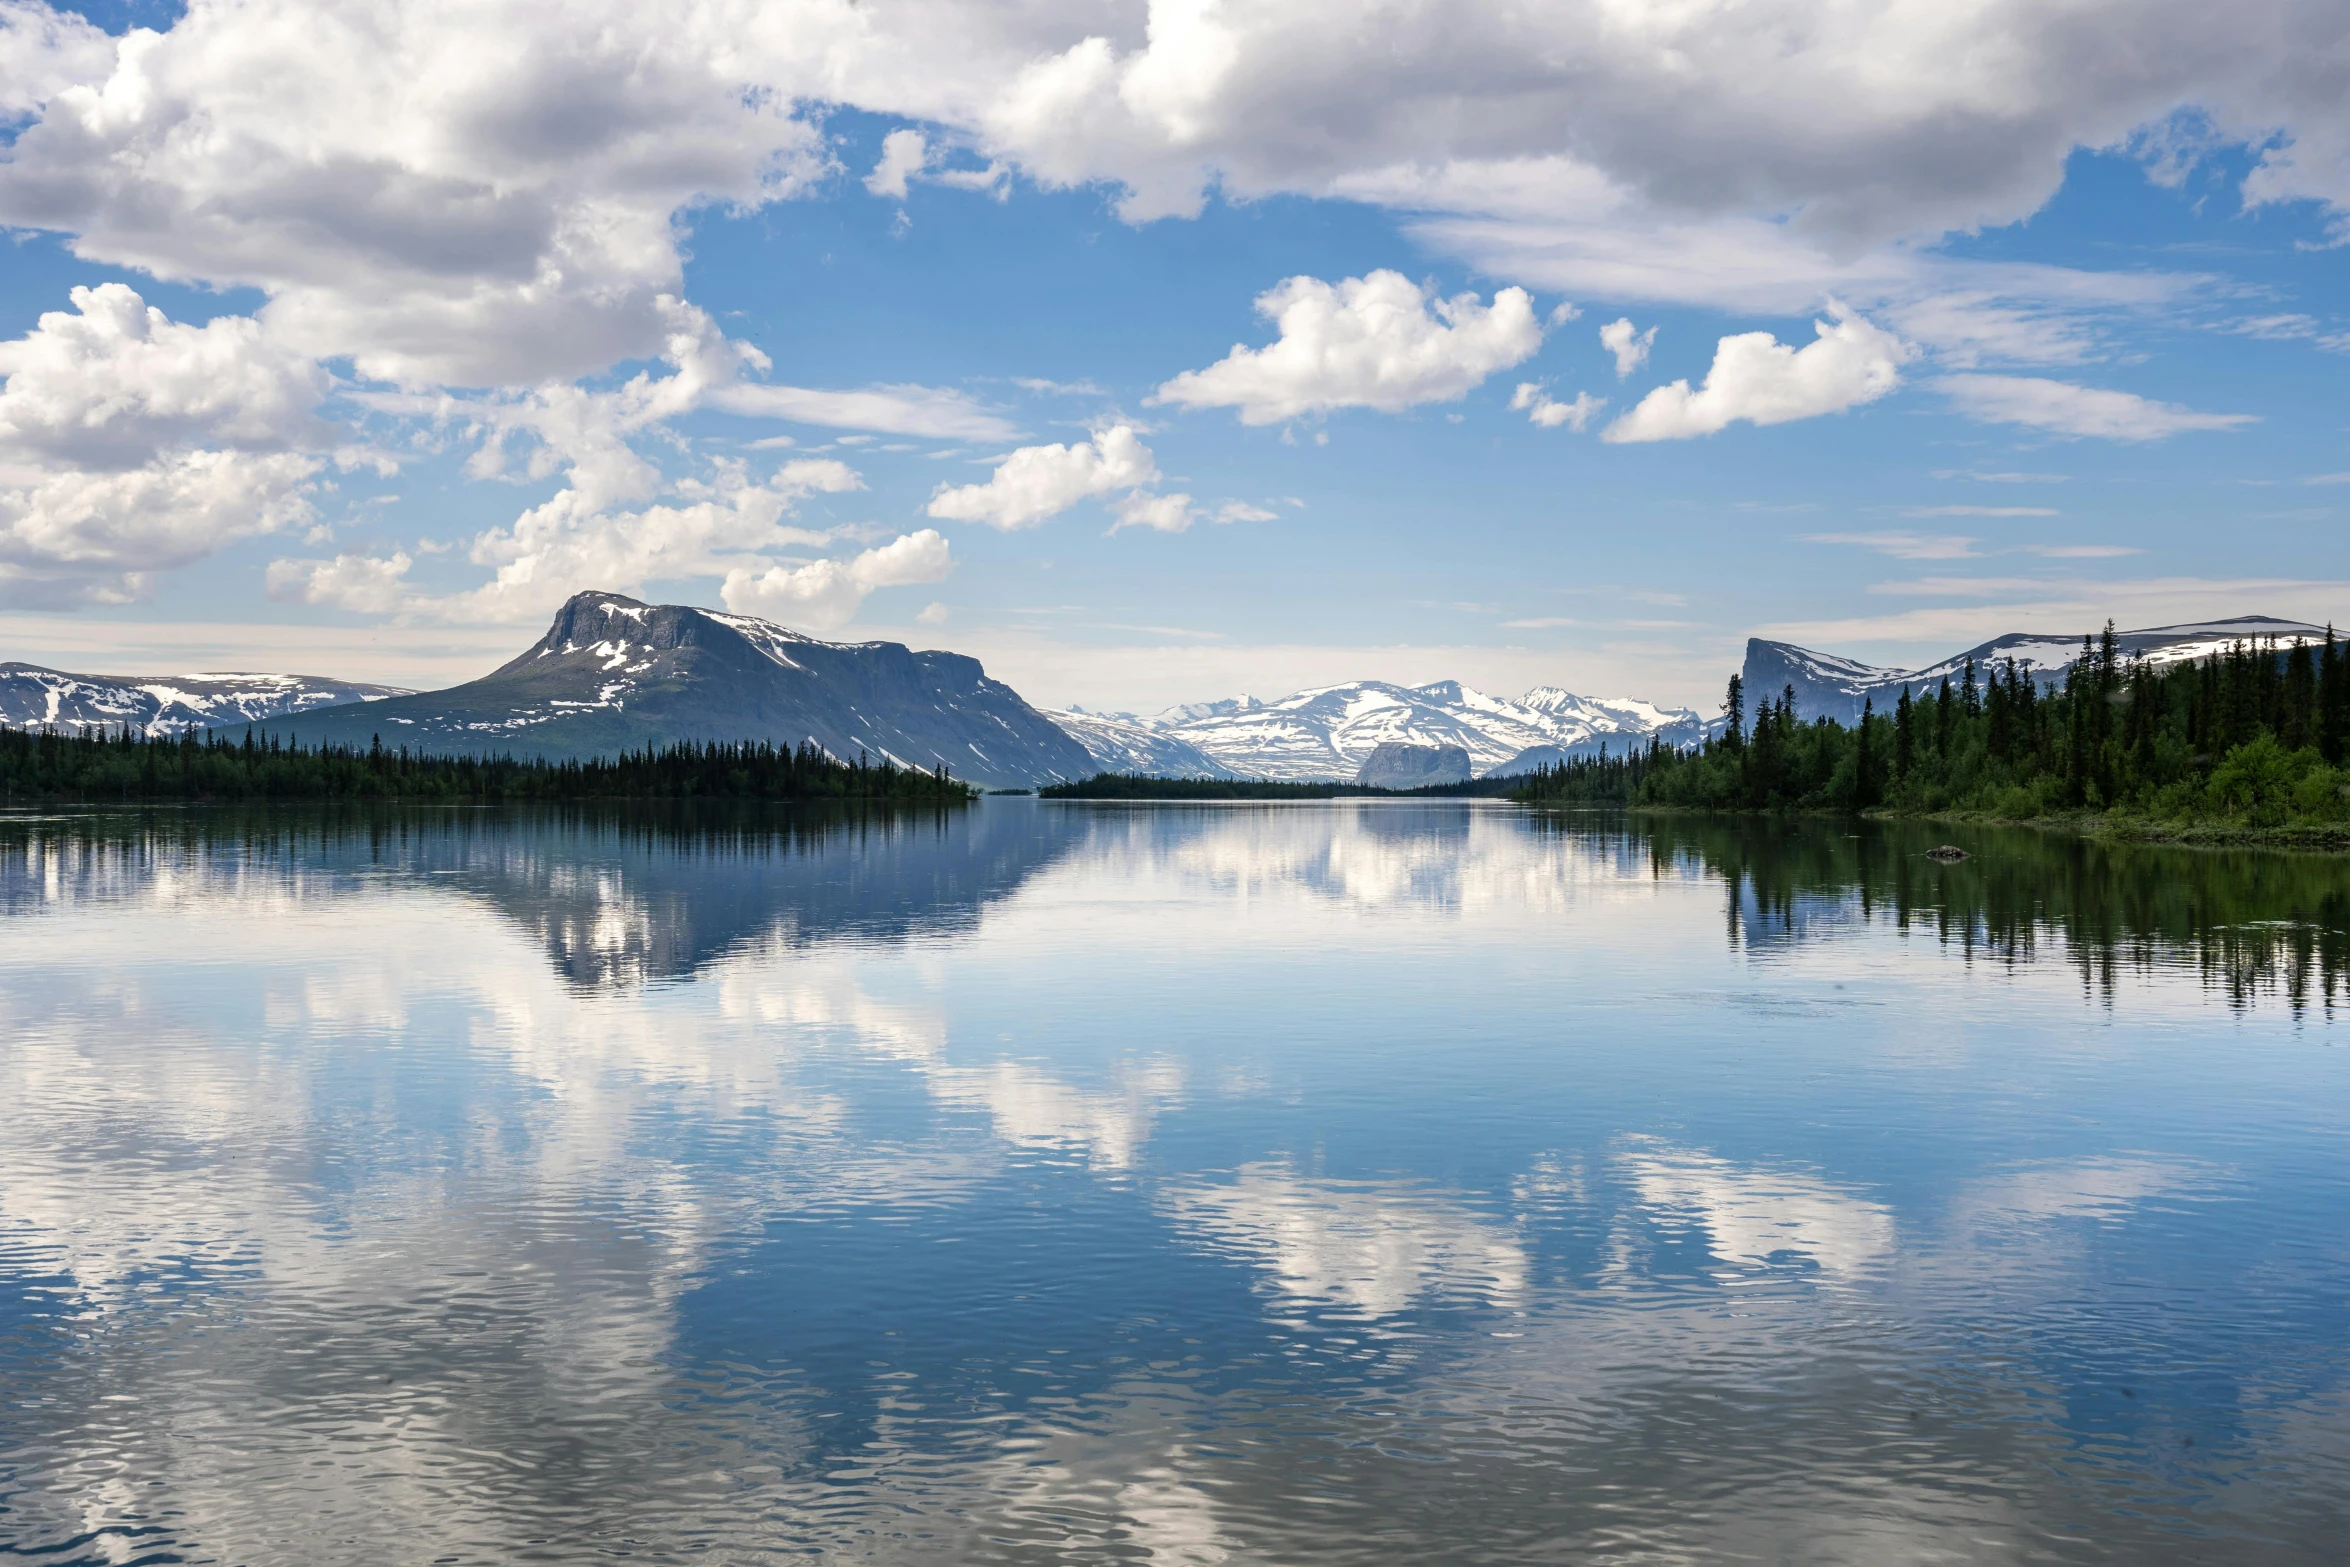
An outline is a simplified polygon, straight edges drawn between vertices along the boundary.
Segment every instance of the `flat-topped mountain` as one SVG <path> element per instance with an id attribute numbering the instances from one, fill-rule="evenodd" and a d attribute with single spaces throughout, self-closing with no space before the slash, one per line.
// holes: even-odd
<path id="1" fill-rule="evenodd" d="M 1606 743 L 1619 752 L 1660 733 L 1668 744 L 1693 744 L 1707 732 L 1706 721 L 1692 710 L 1664 708 L 1635 699 L 1591 699 L 1551 687 L 1538 687 L 1515 699 L 1497 698 L 1448 679 L 1413 687 L 1366 681 L 1305 690 L 1271 702 L 1248 697 L 1178 706 L 1153 716 L 1072 714 L 1059 717 L 1106 769 L 1178 776 L 1262 778 L 1300 781 L 1353 779 L 1381 744 L 1462 749 L 1478 776 L 1528 771 L 1538 762 L 1590 754 Z"/>
<path id="2" fill-rule="evenodd" d="M 641 602 L 610 593 L 584 592 L 562 605 L 542 639 L 493 673 L 458 687 L 303 714 L 270 729 L 308 743 L 403 745 L 428 752 L 579 758 L 688 740 L 811 742 L 843 760 L 864 756 L 925 769 L 945 766 L 954 776 L 990 787 L 1018 787 L 1089 775 L 1098 769 L 1089 752 L 970 657 L 887 642 L 835 643 L 809 637 L 753 617 Z"/>
<path id="3" fill-rule="evenodd" d="M 1792 686 L 1800 717 L 1826 716 L 1847 723 L 1857 721 L 1868 701 L 1880 712 L 1891 710 L 1905 686 L 1914 696 L 1934 691 L 1945 677 L 1956 683 L 1971 658 L 1981 679 L 1988 679 L 1988 666 L 2010 660 L 2044 686 L 2059 684 L 2081 653 L 2082 638 L 2014 632 L 1915 671 L 1880 667 L 1761 638 L 1749 639 L 1742 676 L 1749 707 Z M 2116 633 L 2117 650 L 2123 659 L 2142 657 L 2158 665 L 2203 658 L 2241 641 L 2275 640 L 2282 647 L 2296 639 L 2323 642 L 2326 627 L 2256 615 Z"/>
<path id="4" fill-rule="evenodd" d="M 19 662 L 0 663 L 0 726 L 77 732 L 89 729 L 119 730 L 126 724 L 152 738 L 175 736 L 188 730 L 261 721 L 330 706 L 372 702 L 408 694 L 404 688 L 298 675 L 228 672 L 151 676 L 80 675 Z"/>

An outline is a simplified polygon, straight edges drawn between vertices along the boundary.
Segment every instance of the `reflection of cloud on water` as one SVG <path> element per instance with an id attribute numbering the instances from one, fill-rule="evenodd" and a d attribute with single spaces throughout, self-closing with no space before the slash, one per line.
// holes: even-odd
<path id="1" fill-rule="evenodd" d="M 1895 1246 L 1895 1224 L 1889 1207 L 1814 1175 L 1742 1165 L 1645 1137 L 1622 1138 L 1616 1160 L 1655 1222 L 1666 1225 L 1691 1221 L 1706 1232 L 1710 1251 L 1723 1262 L 1760 1267 L 1790 1252 L 1808 1258 L 1827 1274 L 1850 1275 L 1890 1260 Z"/>
<path id="2" fill-rule="evenodd" d="M 891 1143 L 849 1125 L 850 1105 L 800 1080 L 808 1045 L 829 1026 L 866 1051 L 913 1064 L 946 1106 L 983 1109 L 1003 1139 L 1085 1149 L 1098 1165 L 1129 1161 L 1181 1078 L 1145 1065 L 1107 1092 L 1079 1091 L 1037 1067 L 949 1065 L 937 1015 L 864 997 L 847 959 L 752 953 L 711 992 L 583 995 L 483 904 L 419 889 L 193 867 L 161 895 L 101 910 L 74 899 L 10 926 L 0 996 L 0 1101 L 45 1110 L 0 1119 L 0 1254 L 10 1275 L 56 1280 L 42 1308 L 86 1348 L 63 1354 L 42 1381 L 57 1411 L 38 1458 L 19 1452 L 9 1497 L 26 1539 L 76 1539 L 171 1500 L 174 1537 L 222 1560 L 303 1560 L 282 1538 L 399 1540 L 410 1555 L 466 1554 L 484 1541 L 619 1539 L 668 1509 L 669 1526 L 763 1539 L 782 1481 L 808 1446 L 788 1368 L 679 1367 L 679 1309 L 723 1249 L 781 1216 L 963 1201 L 1000 1166 L 968 1138 Z M 712 1155 L 677 1132 L 752 1142 Z M 806 984 L 760 986 L 760 969 L 802 970 Z M 709 1005 L 754 994 L 768 1007 Z"/>
<path id="3" fill-rule="evenodd" d="M 985 1113 L 996 1136 L 1017 1147 L 1077 1152 L 1097 1167 L 1122 1171 L 1132 1166 L 1158 1115 L 1179 1105 L 1186 1085 L 1182 1065 L 1166 1060 L 1119 1062 L 1110 1089 L 1080 1089 L 1037 1065 L 1008 1059 L 977 1065 L 958 1064 L 947 1057 L 947 1024 L 940 1010 L 877 1000 L 860 989 L 853 965 L 812 963 L 778 966 L 747 962 L 727 967 L 720 979 L 720 1013 L 804 1037 L 832 1037 L 864 1052 L 900 1062 L 917 1073 L 935 1102 L 944 1107 Z"/>
<path id="4" fill-rule="evenodd" d="M 1508 1302 L 1525 1289 L 1528 1256 L 1513 1230 L 1450 1198 L 1394 1184 L 1309 1179 L 1275 1163 L 1245 1166 L 1231 1183 L 1176 1186 L 1163 1191 L 1159 1204 L 1193 1242 L 1245 1259 L 1262 1270 L 1274 1291 L 1293 1300 L 1375 1317 L 1397 1315 L 1429 1296 Z"/>
<path id="5" fill-rule="evenodd" d="M 1118 1509 L 1127 1522 L 1130 1541 L 1141 1548 L 1154 1567 L 1208 1567 L 1229 1560 L 1232 1553 L 1213 1504 L 1205 1492 L 1167 1468 L 1147 1470 L 1119 1490 Z"/>
<path id="6" fill-rule="evenodd" d="M 1962 1187 L 1953 1207 L 1953 1217 L 1960 1228 L 2013 1225 L 2064 1219 L 2089 1219 L 2115 1224 L 2128 1218 L 2136 1205 L 2156 1198 L 2208 1191 L 2216 1172 L 2199 1163 L 2143 1157 L 2120 1156 L 2033 1165 L 1974 1180 Z"/>
<path id="7" fill-rule="evenodd" d="M 1098 843 L 1130 859 L 1155 859 L 1184 880 L 1245 901 L 1304 897 L 1367 909 L 1398 908 L 1553 913 L 1619 885 L 1625 862 L 1617 847 L 1596 839 L 1537 833 L 1516 812 L 1464 804 L 1402 807 L 1374 805 L 1152 813 L 1100 831 Z"/>

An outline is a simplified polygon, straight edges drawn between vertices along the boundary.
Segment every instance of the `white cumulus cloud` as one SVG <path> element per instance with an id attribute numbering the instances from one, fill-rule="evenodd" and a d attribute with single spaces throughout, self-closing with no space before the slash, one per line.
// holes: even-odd
<path id="1" fill-rule="evenodd" d="M 0 347 L 0 597 L 49 603 L 120 602 L 145 596 L 161 573 L 187 566 L 229 544 L 310 519 L 309 488 L 337 432 L 316 413 L 329 382 L 315 364 L 273 342 L 252 317 L 226 316 L 199 327 L 172 321 L 124 284 L 72 289 L 73 311 L 45 312 L 27 335 Z"/>
<path id="2" fill-rule="evenodd" d="M 121 603 L 147 597 L 160 574 L 196 563 L 230 543 L 306 522 L 313 514 L 307 493 L 318 463 L 300 454 L 202 450 L 165 454 L 136 469 L 117 471 L 42 471 L 0 462 L 0 599 L 49 607 L 78 603 Z"/>
<path id="3" fill-rule="evenodd" d="M 316 364 L 265 339 L 260 323 L 247 316 L 224 316 L 199 327 L 171 321 L 125 284 L 72 288 L 73 312 L 45 312 L 27 337 L 0 344 L 0 445 L 95 470 L 140 466 L 166 445 L 217 444 L 248 450 L 279 450 L 332 444 L 336 433 L 315 413 L 329 383 Z"/>
<path id="4" fill-rule="evenodd" d="M 1563 425 L 1577 433 L 1584 431 L 1589 422 L 1609 400 L 1580 391 L 1572 403 L 1566 403 L 1550 398 L 1540 383 L 1527 382 L 1518 384 L 1509 406 L 1512 410 L 1527 412 L 1531 423 L 1544 428 L 1555 428 Z"/>
<path id="5" fill-rule="evenodd" d="M 908 197 L 908 179 L 923 172 L 931 157 L 924 135 L 914 129 L 898 129 L 884 136 L 881 158 L 864 180 L 865 188 L 874 195 L 900 201 Z"/>
<path id="6" fill-rule="evenodd" d="M 414 560 L 403 550 L 384 558 L 343 552 L 330 560 L 279 559 L 271 562 L 265 574 L 266 593 L 272 600 L 334 607 L 364 613 L 387 614 L 399 610 L 414 596 L 404 580 Z"/>
<path id="7" fill-rule="evenodd" d="M 1648 361 L 1658 329 L 1652 326 L 1643 332 L 1637 330 L 1627 317 L 1602 325 L 1598 335 L 1603 348 L 1613 356 L 1618 379 L 1625 379 Z"/>
<path id="8" fill-rule="evenodd" d="M 1936 384 L 1966 416 L 1985 422 L 2026 426 L 2061 435 L 2143 443 L 2183 432 L 2232 429 L 2258 421 L 2255 415 L 2206 413 L 2120 391 L 2087 387 L 2046 378 L 1964 374 L 1942 377 Z"/>
<path id="9" fill-rule="evenodd" d="M 1188 529 L 1198 516 L 1192 497 L 1183 493 L 1156 494 L 1138 491 L 1124 498 L 1116 507 L 1117 519 L 1112 531 L 1132 527 L 1139 527 L 1170 533 L 1182 532 Z"/>
<path id="10" fill-rule="evenodd" d="M 803 459 L 785 464 L 771 479 L 756 483 L 738 470 L 722 469 L 714 481 L 680 484 L 676 501 L 628 510 L 596 506 L 588 492 L 569 488 L 524 513 L 509 527 L 488 531 L 473 541 L 471 561 L 494 568 L 493 580 L 479 588 L 415 606 L 440 618 L 510 622 L 532 621 L 585 587 L 630 592 L 652 582 L 761 569 L 764 557 L 787 548 L 828 543 L 828 534 L 788 526 L 784 520 L 802 499 L 813 493 L 838 493 L 863 487 L 857 471 L 833 459 Z"/>
<path id="11" fill-rule="evenodd" d="M 2051 278 L 2054 270 L 1951 263 L 1899 242 L 2029 216 L 2057 189 L 2074 148 L 2134 147 L 2164 179 L 2230 139 L 2255 149 L 2241 192 L 2252 203 L 2307 199 L 2350 210 L 2350 121 L 2340 60 L 2350 22 L 2331 0 L 2084 0 L 2068 5 L 1921 6 L 1906 0 L 1532 6 L 1492 0 L 1362 6 L 1342 0 L 1164 0 L 1123 10 L 1011 0 L 697 0 L 652 8 L 606 0 L 395 0 L 360 8 L 281 0 L 189 4 L 166 28 L 114 38 L 38 4 L 0 0 L 0 112 L 25 123 L 0 171 L 0 222 L 72 235 L 80 254 L 174 278 L 259 287 L 293 342 L 317 357 L 353 353 L 366 373 L 476 385 L 591 372 L 659 344 L 658 296 L 679 292 L 681 217 L 704 204 L 753 208 L 819 187 L 832 159 L 815 117 L 837 104 L 938 128 L 893 132 L 867 181 L 894 196 L 949 136 L 989 161 L 955 182 L 993 187 L 1013 168 L 1045 187 L 1106 186 L 1133 220 L 1198 212 L 1207 194 L 1348 196 L 1411 212 L 1423 238 L 1494 271 L 1554 288 L 1765 309 L 1799 308 L 1826 290 L 1863 300 L 1955 296 L 1936 279 Z M 2192 108 L 2204 133 L 2168 135 Z"/>
<path id="12" fill-rule="evenodd" d="M 0 168 L 0 222 L 73 233 L 77 254 L 169 278 L 258 288 L 270 297 L 263 316 L 283 340 L 318 358 L 352 355 L 362 374 L 414 384 L 484 385 L 583 374 L 658 349 L 665 328 L 659 298 L 679 293 L 683 273 L 674 216 L 699 201 L 760 204 L 800 189 L 827 167 L 821 137 L 775 78 L 780 61 L 747 55 L 729 6 L 690 5 L 660 14 L 592 4 L 559 14 L 519 0 L 454 5 L 420 0 L 355 9 L 280 0 L 192 4 L 162 33 L 132 32 L 105 49 L 71 44 L 79 79 L 52 88 Z M 33 8 L 9 6 L 16 28 Z"/>
<path id="13" fill-rule="evenodd" d="M 1898 386 L 1900 367 L 1914 351 L 1897 336 L 1839 309 L 1831 319 L 1815 322 L 1816 340 L 1800 349 L 1779 342 L 1767 331 L 1723 337 L 1702 387 L 1693 391 L 1685 379 L 1657 388 L 1604 432 L 1601 439 L 1616 443 L 1679 439 L 1715 433 L 1736 420 L 1772 425 L 1841 411 L 1882 397 Z"/>
<path id="14" fill-rule="evenodd" d="M 1091 440 L 1072 444 L 1057 443 L 1020 448 L 1003 460 L 985 483 L 962 486 L 939 486 L 928 503 L 927 514 L 934 519 L 982 522 L 1007 531 L 1035 525 L 1089 497 L 1139 489 L 1158 479 L 1155 458 L 1131 425 L 1117 424 L 1096 433 Z"/>
<path id="15" fill-rule="evenodd" d="M 829 630 L 850 621 L 867 596 L 880 588 L 936 582 L 948 576 L 953 564 L 948 543 L 936 530 L 924 528 L 845 560 L 820 560 L 800 565 L 776 565 L 757 572 L 740 567 L 727 573 L 720 594 L 728 609 L 790 624 Z"/>
<path id="16" fill-rule="evenodd" d="M 1307 276 L 1292 277 L 1258 298 L 1255 308 L 1279 328 L 1278 341 L 1259 350 L 1237 344 L 1223 360 L 1160 385 L 1152 400 L 1195 408 L 1234 406 L 1245 424 L 1265 424 L 1350 406 L 1397 412 L 1419 404 L 1457 399 L 1494 373 L 1520 363 L 1539 348 L 1543 333 L 1525 289 L 1501 288 L 1488 306 L 1471 293 L 1439 298 L 1395 271 L 1379 270 L 1332 284 Z"/>

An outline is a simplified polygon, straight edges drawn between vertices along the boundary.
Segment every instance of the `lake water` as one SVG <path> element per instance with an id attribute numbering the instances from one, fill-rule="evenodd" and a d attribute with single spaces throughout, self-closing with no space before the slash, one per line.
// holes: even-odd
<path id="1" fill-rule="evenodd" d="M 887 1563 L 2337 1562 L 2350 1535 L 2350 1049 L 2350 861 L 2098 847 L 2034 833 L 1533 815 L 1491 802 L 1112 807 L 994 798 L 962 815 L 863 819 L 236 814 L 0 818 L 0 1555 L 69 1562 L 345 1563 L 826 1560 Z M 1947 867 L 1921 853 L 1948 836 L 1975 856 Z"/>

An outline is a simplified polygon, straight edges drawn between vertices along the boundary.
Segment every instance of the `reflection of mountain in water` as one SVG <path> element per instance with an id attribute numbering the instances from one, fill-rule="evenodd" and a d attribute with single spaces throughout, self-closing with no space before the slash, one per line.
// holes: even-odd
<path id="1" fill-rule="evenodd" d="M 2350 859 L 2260 851 L 2213 851 L 2103 842 L 2063 833 L 1908 823 L 1642 818 L 1636 829 L 1657 869 L 1693 865 L 1726 883 L 1730 941 L 1756 950 L 1830 935 L 1857 922 L 1889 922 L 1979 957 L 2011 964 L 2033 960 L 2051 938 L 2086 982 L 2110 998 L 2120 974 L 2191 966 L 2239 1006 L 2280 993 L 2294 1010 L 2350 1000 Z M 1926 858 L 1925 850 L 1947 841 L 1971 851 L 1967 860 L 1945 865 Z"/>
<path id="2" fill-rule="evenodd" d="M 887 943 L 970 930 L 983 909 L 1069 850 L 1077 823 L 1055 813 L 1016 808 L 938 812 L 377 812 L 265 811 L 20 819 L 0 829 L 0 916 L 260 874 L 297 878 L 313 892 L 417 884 L 483 899 L 534 935 L 571 982 L 593 988 L 686 977 L 747 944 Z"/>
<path id="3" fill-rule="evenodd" d="M 667 824 L 632 818 L 547 823 L 496 832 L 470 845 L 449 880 L 494 902 L 501 912 L 533 931 L 571 981 L 589 986 L 684 977 L 750 942 L 879 944 L 969 931 L 985 905 L 1005 896 L 1070 846 L 1048 812 L 984 810 Z"/>
<path id="4" fill-rule="evenodd" d="M 1821 942 L 1870 923 L 1928 935 L 1974 959 L 2064 962 L 2108 996 L 2124 973 L 2188 968 L 2240 1006 L 2277 994 L 2296 1010 L 2350 1000 L 2350 859 L 2100 843 L 2064 834 L 1897 823 L 1525 813 L 1481 802 L 1255 807 L 1106 806 L 1001 800 L 947 813 L 688 812 L 231 811 L 0 818 L 0 918 L 116 898 L 177 899 L 270 877 L 310 894 L 425 887 L 482 900 L 531 934 L 571 983 L 588 988 L 684 978 L 751 944 L 889 943 L 972 930 L 982 911 L 1057 863 L 1106 861 L 1122 883 L 1147 862 L 1216 893 L 1447 913 L 1562 916 L 1590 890 L 1659 875 L 1702 876 L 1724 884 L 1729 942 L 1756 951 Z M 1950 839 L 1973 853 L 1955 866 L 1925 859 L 1924 850 Z"/>

